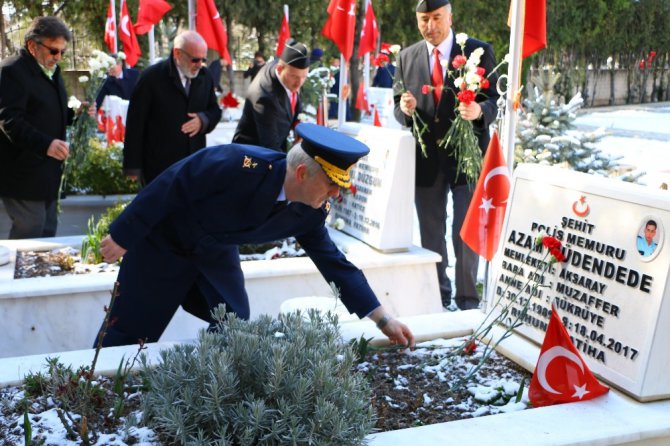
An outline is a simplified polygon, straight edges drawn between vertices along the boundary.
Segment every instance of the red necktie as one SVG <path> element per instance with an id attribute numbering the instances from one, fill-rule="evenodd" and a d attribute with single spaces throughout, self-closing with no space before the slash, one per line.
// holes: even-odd
<path id="1" fill-rule="evenodd" d="M 291 92 L 291 109 L 293 116 L 295 113 L 295 112 L 297 101 L 297 93 L 295 92 Z"/>
<path id="2" fill-rule="evenodd" d="M 432 73 L 432 84 L 434 88 L 433 93 L 434 98 L 436 107 L 438 105 L 441 97 L 443 86 L 443 73 L 439 55 L 440 55 L 438 48 L 433 48 L 434 57 L 434 61 Z"/>

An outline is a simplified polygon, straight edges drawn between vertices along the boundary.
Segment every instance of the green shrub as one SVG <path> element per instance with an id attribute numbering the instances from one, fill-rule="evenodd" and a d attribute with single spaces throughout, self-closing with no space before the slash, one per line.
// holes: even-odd
<path id="1" fill-rule="evenodd" d="M 351 371 L 356 357 L 351 347 L 341 343 L 336 317 L 328 314 L 324 317 L 315 312 L 280 315 L 278 320 L 265 315 L 253 321 L 244 321 L 228 313 L 221 306 L 214 311 L 218 323 L 216 332 L 201 332 L 196 343 L 175 346 L 161 353 L 161 363 L 155 367 L 144 365 L 149 390 L 143 394 L 144 421 L 167 438 L 180 444 L 278 445 L 282 444 L 339 445 L 355 445 L 364 443 L 365 435 L 372 431 L 376 419 L 370 403 L 371 390 L 364 377 Z"/>
<path id="2" fill-rule="evenodd" d="M 110 224 L 125 208 L 129 202 L 119 202 L 109 208 L 101 215 L 100 219 L 96 222 L 94 216 L 90 217 L 87 224 L 88 228 L 87 233 L 82 242 L 81 251 L 81 262 L 87 264 L 97 264 L 103 261 L 102 255 L 100 253 L 100 243 L 104 237 L 108 234 Z"/>
<path id="3" fill-rule="evenodd" d="M 98 138 L 90 138 L 85 158 L 73 167 L 67 183 L 66 193 L 81 193 L 99 195 L 132 194 L 138 192 L 138 183 L 125 177 L 122 167 L 123 150 L 121 145 L 115 144 L 108 148 Z"/>

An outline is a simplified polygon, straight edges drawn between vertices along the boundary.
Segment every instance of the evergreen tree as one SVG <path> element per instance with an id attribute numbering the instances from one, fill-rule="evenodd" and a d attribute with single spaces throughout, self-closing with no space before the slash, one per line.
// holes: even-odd
<path id="1" fill-rule="evenodd" d="M 578 171 L 609 177 L 616 177 L 626 181 L 636 181 L 643 173 L 632 175 L 621 172 L 621 166 L 617 163 L 618 159 L 602 153 L 595 145 L 606 135 L 602 128 L 592 132 L 583 132 L 576 129 L 574 123 L 578 110 L 585 104 L 579 92 L 566 103 L 555 95 L 555 87 L 560 78 L 560 73 L 545 69 L 537 76 L 530 79 L 535 88 L 528 92 L 528 97 L 523 101 L 524 106 L 518 123 L 515 147 L 515 163 L 535 163 L 549 165 L 558 165 Z"/>

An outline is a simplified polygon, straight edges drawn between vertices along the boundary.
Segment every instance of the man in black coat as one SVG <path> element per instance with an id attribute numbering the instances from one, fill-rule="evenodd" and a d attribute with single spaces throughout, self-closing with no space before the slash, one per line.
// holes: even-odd
<path id="1" fill-rule="evenodd" d="M 100 108 L 106 96 L 117 96 L 122 99 L 129 100 L 139 77 L 140 72 L 136 69 L 124 67 L 124 60 L 117 55 L 113 55 L 116 59 L 116 64 L 109 69 L 108 75 L 100 88 L 96 97 L 96 107 Z"/>
<path id="2" fill-rule="evenodd" d="M 242 114 L 233 138 L 234 143 L 251 144 L 286 152 L 289 148 L 287 139 L 291 130 L 298 121 L 298 116 L 302 109 L 302 105 L 299 95 L 300 88 L 306 80 L 310 64 L 310 55 L 306 45 L 292 41 L 288 41 L 279 61 L 265 64 L 249 87 Z"/>
<path id="3" fill-rule="evenodd" d="M 415 110 L 428 127 L 421 137 L 425 144 L 427 156 L 423 155 L 418 139 L 416 146 L 416 178 L 415 201 L 420 229 L 422 246 L 443 256 L 437 267 L 443 306 L 455 309 L 451 304 L 452 285 L 445 272 L 448 262 L 446 242 L 446 210 L 448 193 L 452 193 L 453 207 L 452 239 L 455 255 L 456 305 L 462 309 L 476 308 L 480 303 L 476 285 L 479 256 L 462 241 L 459 233 L 474 190 L 474 184 L 468 184 L 464 172 L 457 175 L 456 162 L 452 146 L 445 149 L 438 146 L 438 141 L 443 138 L 455 118 L 456 88 L 453 80 L 446 75 L 446 65 L 451 71 L 453 58 L 462 53 L 451 28 L 452 20 L 451 5 L 448 0 L 419 0 L 416 10 L 418 28 L 424 39 L 401 51 L 398 60 L 395 79 L 396 85 L 402 86 L 395 94 L 395 117 L 402 124 L 411 127 Z M 458 111 L 463 120 L 472 121 L 479 148 L 484 152 L 490 141 L 488 126 L 496 119 L 498 94 L 495 87 L 498 76 L 494 74 L 489 77 L 490 86 L 482 89 L 471 104 L 459 103 Z M 482 53 L 479 65 L 488 77 L 496 66 L 493 50 L 490 44 L 468 37 L 463 53 L 466 58 L 479 47 Z M 442 70 L 444 86 L 437 103 L 432 93 L 422 94 L 423 85 L 432 85 L 432 74 L 434 66 Z M 434 61 L 436 48 L 441 67 Z"/>
<path id="4" fill-rule="evenodd" d="M 0 193 L 6 210 L 12 222 L 9 238 L 13 239 L 55 236 L 57 228 L 57 203 L 64 160 L 69 156 L 69 146 L 66 140 L 66 126 L 72 122 L 73 111 L 67 108 L 67 96 L 58 64 L 71 37 L 68 27 L 57 17 L 38 17 L 30 25 L 25 35 L 25 45 L 18 54 L 0 62 Z"/>
<path id="5" fill-rule="evenodd" d="M 211 310 L 225 302 L 227 310 L 245 319 L 250 317 L 250 309 L 240 262 L 238 245 L 245 243 L 261 243 L 294 235 L 326 280 L 336 284 L 343 303 L 351 313 L 371 318 L 392 343 L 413 346 L 414 340 L 410 329 L 389 315 L 380 304 L 362 272 L 347 260 L 330 238 L 325 222 L 329 207 L 328 200 L 338 196 L 341 188 L 350 186 L 350 169 L 370 149 L 355 139 L 325 127 L 302 123 L 295 130 L 303 139 L 302 143 L 293 147 L 288 154 L 255 146 L 232 144 L 206 148 L 173 165 L 141 191 L 110 226 L 110 233 L 101 243 L 101 252 L 106 262 L 114 262 L 123 256 L 118 278 L 120 293 L 110 311 L 114 324 L 102 328 L 104 346 L 133 344 L 140 340 L 157 341 L 179 306 L 213 325 Z"/>
<path id="6" fill-rule="evenodd" d="M 217 103 L 212 79 L 206 67 L 202 66 L 206 63 L 207 45 L 203 38 L 195 31 L 186 31 L 176 37 L 171 55 L 167 59 L 145 69 L 141 75 L 131 97 L 127 115 L 123 165 L 126 175 L 147 184 L 172 164 L 206 146 L 206 134 L 212 131 L 220 121 L 222 111 Z"/>

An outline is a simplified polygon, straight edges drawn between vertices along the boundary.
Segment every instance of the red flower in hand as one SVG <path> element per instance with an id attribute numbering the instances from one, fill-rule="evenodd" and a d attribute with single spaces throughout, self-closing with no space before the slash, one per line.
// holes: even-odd
<path id="1" fill-rule="evenodd" d="M 387 54 L 382 53 L 378 53 L 375 57 L 373 64 L 377 67 L 382 67 L 383 62 L 384 63 L 388 63 L 389 62 L 389 58 Z"/>
<path id="2" fill-rule="evenodd" d="M 452 62 L 452 65 L 454 69 L 458 69 L 459 68 L 467 62 L 467 58 L 463 55 L 459 55 L 455 56 Z"/>
<path id="3" fill-rule="evenodd" d="M 422 94 L 429 94 L 432 88 L 430 85 L 423 85 L 421 90 Z"/>
<path id="4" fill-rule="evenodd" d="M 474 101 L 476 96 L 474 92 L 470 90 L 463 90 L 465 91 L 461 91 L 457 94 L 457 98 L 459 102 L 464 103 L 468 105 Z"/>

